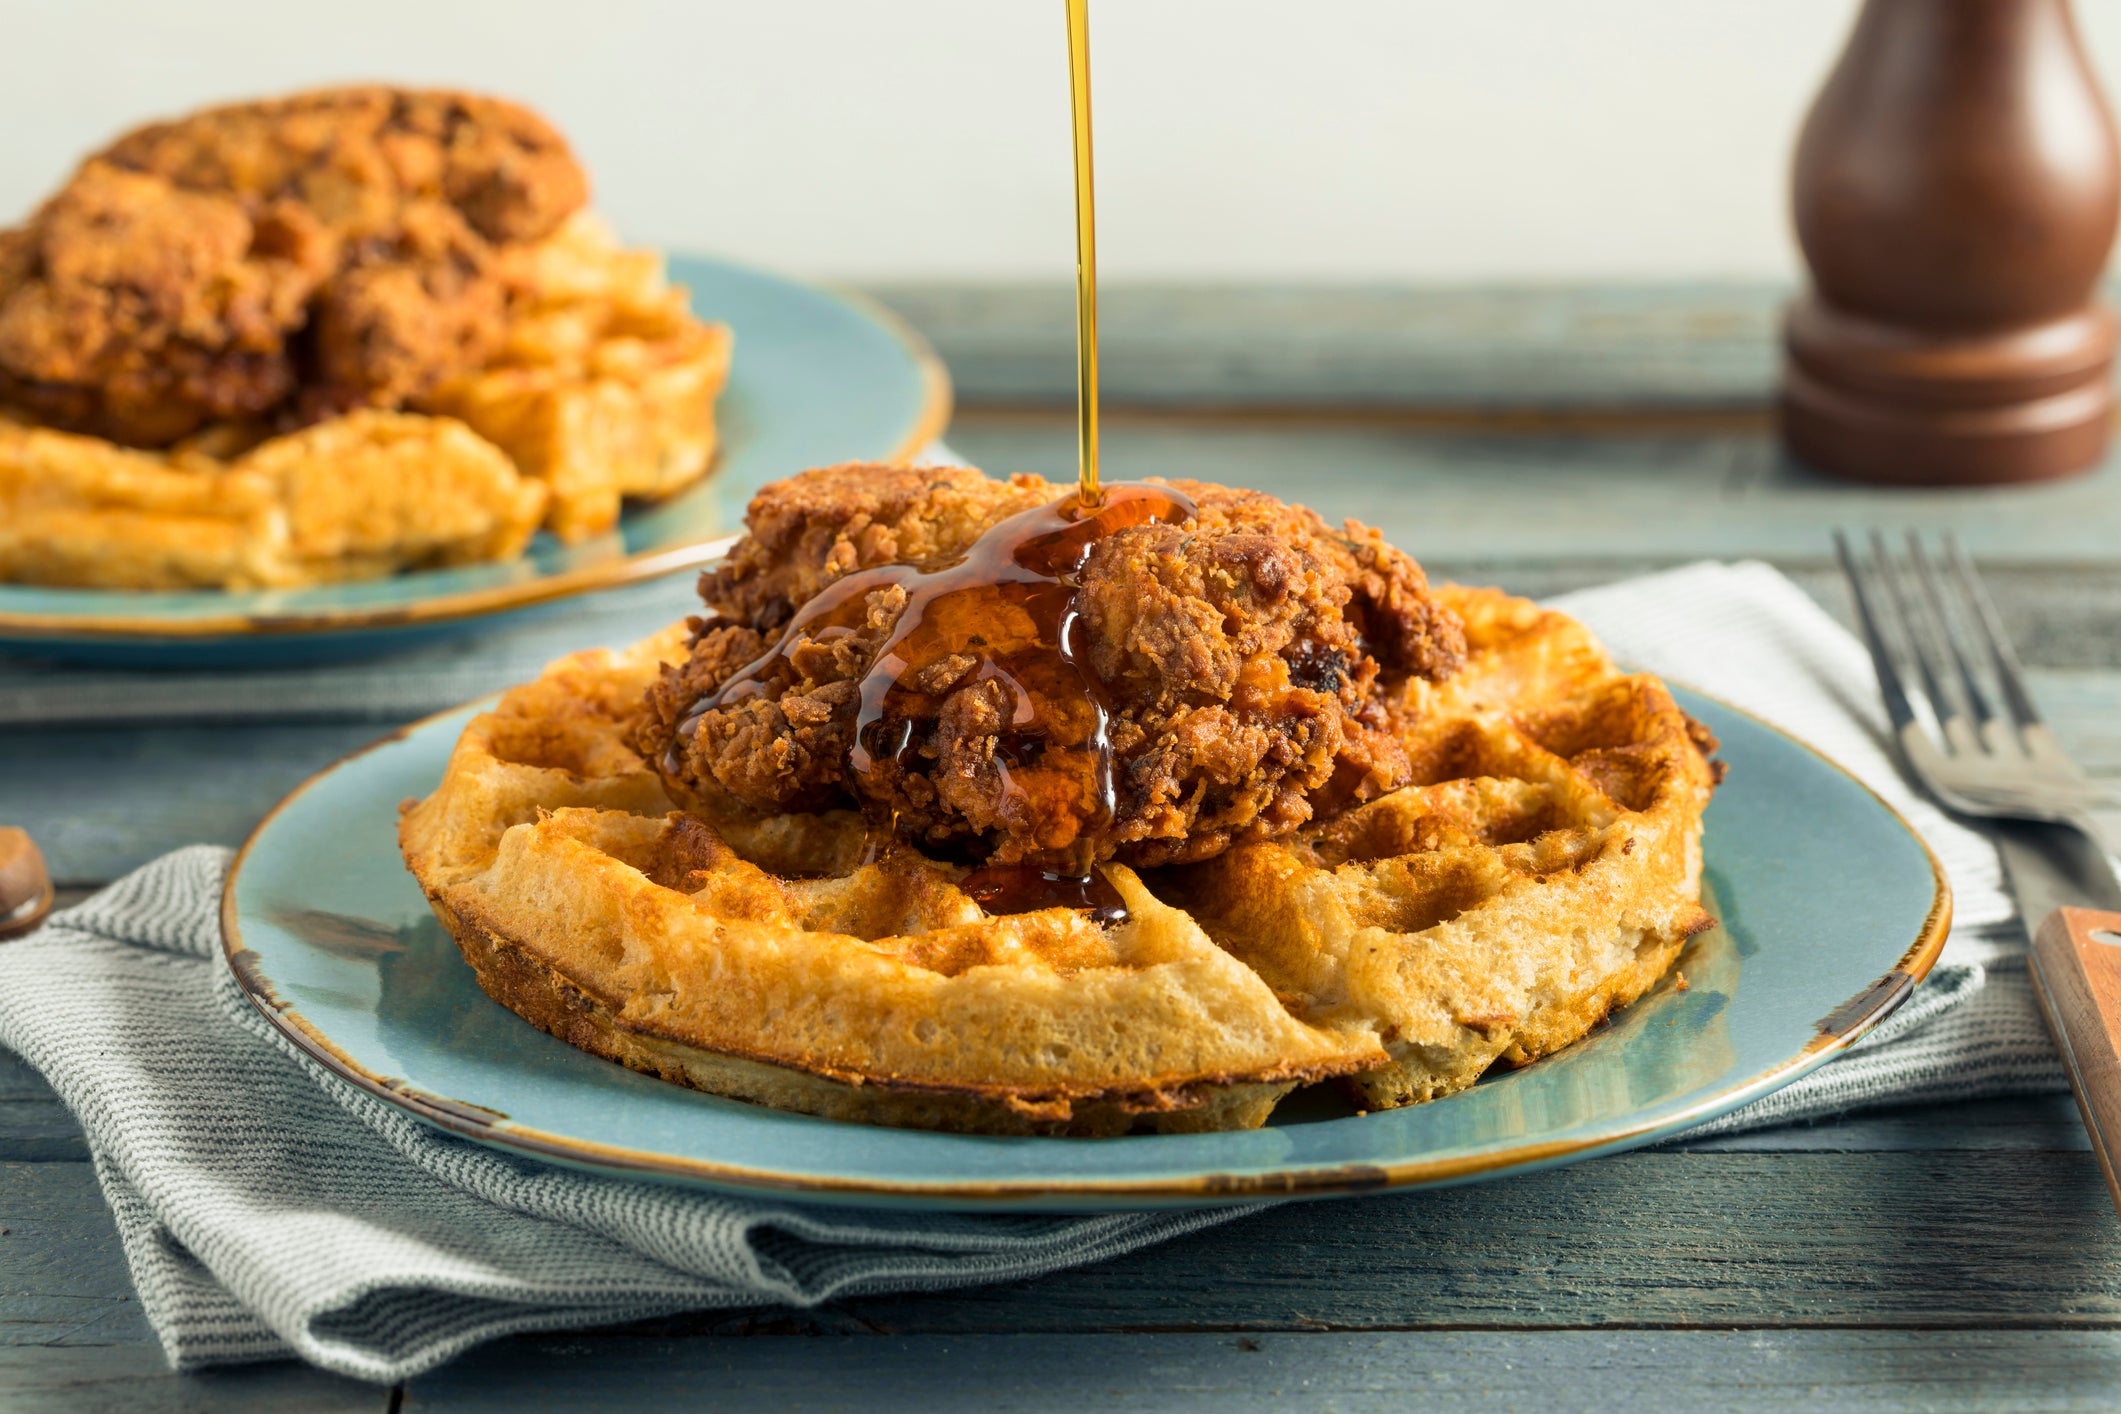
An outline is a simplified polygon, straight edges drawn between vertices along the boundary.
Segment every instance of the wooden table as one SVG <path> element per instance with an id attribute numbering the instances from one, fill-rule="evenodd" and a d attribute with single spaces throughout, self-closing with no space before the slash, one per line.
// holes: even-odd
<path id="1" fill-rule="evenodd" d="M 652 1322 L 615 1331 L 501 1341 L 391 1392 L 287 1364 L 183 1378 L 168 1374 L 136 1302 L 78 1130 L 34 1074 L 0 1056 L 0 1408 L 538 1409 L 682 1399 L 710 1407 L 1399 1407 L 1780 1407 L 1809 1398 L 1842 1407 L 2109 1407 L 2121 1398 L 2121 1230 L 2067 1098 L 1897 1108 L 1829 1123 L 1648 1150 L 1473 1188 L 1292 1206 L 1097 1267 L 989 1290 Z M 1179 473 L 1250 484 L 1378 524 L 1437 573 L 1542 594 L 1704 556 L 1769 558 L 1844 617 L 1825 532 L 1838 523 L 1954 527 L 1981 558 L 2059 731 L 2089 767 L 2121 775 L 2121 466 L 2065 486 L 2013 492 L 1888 493 L 1821 482 L 1776 455 L 1761 411 L 1772 374 L 1772 290 L 1687 289 L 1425 294 L 1389 291 L 1132 290 L 1107 298 L 1107 476 Z M 30 826 L 74 895 L 184 841 L 237 841 L 281 792 L 394 719 L 385 707 L 356 720 L 0 730 L 0 818 Z M 935 338 L 957 373 L 963 406 L 951 442 L 987 468 L 1072 474 L 1068 323 L 1061 289 L 883 291 Z M 684 599 L 667 584 L 548 620 L 544 632 L 601 642 Z M 0 706 L 34 704 L 37 677 L 0 672 Z M 448 663 L 446 681 L 482 691 L 480 648 Z"/>

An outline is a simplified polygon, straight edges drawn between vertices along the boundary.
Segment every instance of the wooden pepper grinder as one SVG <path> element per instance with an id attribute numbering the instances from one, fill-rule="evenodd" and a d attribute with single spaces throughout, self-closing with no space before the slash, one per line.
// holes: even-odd
<path id="1" fill-rule="evenodd" d="M 1827 472 L 1871 480 L 1941 484 L 2023 482 L 2084 472 L 2103 458 L 2111 421 L 2116 318 L 2094 293 L 2115 236 L 2121 173 L 2111 116 L 2081 51 L 2068 0 L 1866 0 L 1848 44 L 1803 125 L 1794 168 L 1795 225 L 1813 282 L 1787 313 L 1780 416 L 1784 439 L 1797 457 Z"/>

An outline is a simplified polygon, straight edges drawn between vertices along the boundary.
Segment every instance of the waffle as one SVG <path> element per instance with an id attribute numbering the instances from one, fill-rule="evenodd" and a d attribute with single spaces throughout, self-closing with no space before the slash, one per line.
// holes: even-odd
<path id="1" fill-rule="evenodd" d="M 0 419 L 0 580 L 83 587 L 154 590 L 204 587 L 273 588 L 385 575 L 404 569 L 504 558 L 521 552 L 538 527 L 548 497 L 542 483 L 524 478 L 502 452 L 456 419 L 363 410 L 224 458 L 193 446 L 162 455 Z"/>
<path id="2" fill-rule="evenodd" d="M 479 373 L 445 383 L 421 403 L 427 410 L 458 418 L 505 452 L 525 474 L 543 482 L 551 494 L 544 523 L 563 541 L 575 544 L 615 526 L 624 498 L 660 499 L 701 477 L 712 461 L 717 441 L 714 405 L 728 375 L 733 339 L 727 326 L 705 324 L 691 316 L 685 290 L 668 285 L 658 253 L 620 249 L 600 222 L 583 212 L 546 241 L 523 252 L 517 282 L 532 293 L 528 310 L 512 323 L 501 354 Z"/>
<path id="3" fill-rule="evenodd" d="M 526 306 L 497 359 L 480 373 L 444 385 L 412 411 L 355 411 L 282 436 L 235 423 L 213 425 L 167 452 L 145 451 L 0 416 L 0 580 L 117 589 L 285 588 L 516 556 L 542 524 L 575 543 L 613 529 L 625 497 L 663 497 L 704 475 L 715 449 L 714 401 L 727 377 L 732 335 L 689 314 L 683 289 L 666 284 L 659 254 L 620 249 L 586 213 L 519 254 L 513 280 Z"/>
<path id="4" fill-rule="evenodd" d="M 955 884 L 964 871 L 873 838 L 854 813 L 705 816 L 675 810 L 656 771 L 630 747 L 629 722 L 662 663 L 683 657 L 687 631 L 677 627 L 630 650 L 565 658 L 467 726 L 433 795 L 407 808 L 399 832 L 407 863 L 489 994 L 541 1028 L 585 1050 L 698 1089 L 837 1119 L 979 1132 L 1087 1135 L 1256 1127 L 1296 1084 L 1338 1077 L 1371 1109 L 1431 1099 L 1565 1045 L 1655 983 L 1707 918 L 1699 904 L 1701 814 L 1713 785 L 1708 742 L 1654 679 L 1621 674 L 1579 624 L 1496 592 L 1443 588 L 1438 593 L 1467 620 L 1467 665 L 1444 685 L 1412 684 L 1399 716 L 1420 764 L 1419 783 L 1270 844 L 1240 845 L 1205 863 L 1147 871 L 1103 865 L 1130 917 L 1105 929 L 1066 909 L 987 917 Z"/>
<path id="5" fill-rule="evenodd" d="M 1411 682 L 1404 712 L 1417 783 L 1278 841 L 1245 844 L 1177 873 L 1165 888 L 1229 952 L 1255 970 L 1296 1013 L 1324 1027 L 1374 1034 L 1391 1058 L 1350 1078 L 1360 1103 L 1375 1110 L 1425 1101 L 1468 1087 L 1493 1065 L 1519 1066 L 1574 1042 L 1613 1010 L 1631 1003 L 1669 970 L 1688 937 L 1714 922 L 1700 906 L 1701 819 L 1719 770 L 1708 758 L 1715 744 L 1653 676 L 1620 674 L 1588 631 L 1565 615 L 1492 591 L 1439 586 L 1438 598 L 1466 624 L 1466 664 L 1444 683 Z"/>

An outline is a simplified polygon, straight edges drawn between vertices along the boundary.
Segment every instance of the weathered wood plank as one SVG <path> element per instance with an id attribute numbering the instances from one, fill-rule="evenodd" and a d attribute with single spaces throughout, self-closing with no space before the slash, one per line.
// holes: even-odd
<path id="1" fill-rule="evenodd" d="M 44 1079 L 14 1054 L 0 1048 L 0 1161 L 79 1161 L 88 1158 L 86 1141 L 73 1117 Z"/>
<path id="2" fill-rule="evenodd" d="M 107 881 L 182 843 L 239 843 L 266 811 L 306 776 L 379 736 L 377 724 L 357 722 L 227 728 L 195 727 L 0 733 L 0 816 L 28 830 L 41 846 L 54 879 L 69 884 Z"/>
<path id="3" fill-rule="evenodd" d="M 1835 1410 L 2110 1408 L 2121 1369 L 2121 1334 L 2067 1331 L 1956 1333 L 1946 1343 L 1931 1332 L 1617 1332 L 1074 1336 L 1016 1335 L 727 1340 L 524 1338 L 499 1343 L 407 1383 L 404 1411 L 513 1411 L 530 1406 L 651 1408 L 678 1401 L 700 1409 L 927 1410 L 942 1407 L 1072 1411 L 1088 1408 L 1237 1411 L 1280 1409 L 1491 1411 L 1499 1409 L 1676 1410 L 1784 1410 L 1824 1401 Z"/>
<path id="4" fill-rule="evenodd" d="M 200 670 L 120 669 L 58 665 L 0 654 L 0 730 L 79 725 L 137 726 L 228 721 L 346 721 L 394 725 L 527 679 L 554 658 L 587 648 L 629 644 L 698 609 L 694 574 L 686 573 L 495 620 L 481 629 L 379 658 L 289 666 Z"/>
<path id="5" fill-rule="evenodd" d="M 885 1332 L 1312 1327 L 1775 1326 L 1936 1325 L 1970 1328 L 2016 1325 L 2121 1326 L 2121 1232 L 2091 1155 L 1915 1152 L 1774 1154 L 1663 1152 L 1633 1154 L 1490 1185 L 1371 1199 L 1352 1205 L 1297 1205 L 1098 1268 L 985 1291 L 843 1302 L 841 1310 Z"/>
<path id="6" fill-rule="evenodd" d="M 232 1414 L 382 1414 L 391 1408 L 391 1391 L 287 1361 L 185 1375 L 171 1373 L 158 1346 L 138 1345 L 105 1349 L 0 1347 L 0 1406 L 13 1414 L 199 1414 Z"/>
<path id="7" fill-rule="evenodd" d="M 79 1162 L 90 1157 L 86 1139 L 71 1113 L 55 1097 L 0 1100 L 0 1162 Z"/>
<path id="8" fill-rule="evenodd" d="M 2093 476 L 2034 488 L 1954 490 L 1873 487 L 1822 478 L 1786 460 L 1763 430 L 1579 433 L 1440 429 L 1417 421 L 1114 414 L 1103 423 L 1102 470 L 1114 480 L 1164 474 L 1253 487 L 1312 506 L 1330 518 L 1359 516 L 1428 564 L 1582 558 L 1661 561 L 1752 556 L 1824 564 L 1831 552 L 1828 534 L 1833 525 L 1917 525 L 1955 530 L 1976 555 L 2010 563 L 2110 565 L 2121 540 L 2121 451 Z M 1028 471 L 1063 480 L 1074 476 L 1076 454 L 1072 416 L 1060 411 L 1002 414 L 969 409 L 950 432 L 952 446 L 973 463 L 994 472 Z"/>
<path id="9" fill-rule="evenodd" d="M 4 1049 L 0 1049 L 0 1100 L 48 1099 L 53 1097 L 53 1092 L 40 1075 L 19 1057 Z"/>
<path id="10" fill-rule="evenodd" d="M 1101 381 L 1108 401 L 1120 406 L 1285 406 L 1473 409 L 1704 408 L 1763 405 L 1776 378 L 1778 311 L 1788 292 L 1767 284 L 1493 289 L 1120 284 L 1100 289 Z M 1070 404 L 1074 396 L 1073 289 L 1062 282 L 989 285 L 895 283 L 871 286 L 871 292 L 923 331 L 950 365 L 961 403 Z"/>
<path id="11" fill-rule="evenodd" d="M 0 1281 L 0 1346 L 92 1346 L 154 1344 L 154 1337 L 135 1298 L 114 1223 L 86 1162 L 0 1162 Z"/>
<path id="12" fill-rule="evenodd" d="M 1261 406 L 1502 412 L 1635 409 L 1665 411 L 1767 406 L 1779 377 L 1779 323 L 1790 288 L 1762 281 L 1677 285 L 1480 288 L 1118 283 L 1100 288 L 1101 382 L 1115 406 L 1243 409 Z M 903 282 L 873 285 L 870 292 L 922 330 L 950 365 L 961 405 L 1014 404 L 1070 405 L 1075 393 L 1072 287 L 1063 281 L 979 285 Z"/>
<path id="13" fill-rule="evenodd" d="M 1763 1153 L 1646 1151 L 1481 1186 L 1286 1207 L 1095 1267 L 982 1290 L 850 1300 L 823 1311 L 677 1317 L 651 1325 L 653 1333 L 870 1330 L 891 1334 L 1232 1330 L 1652 1327 L 2121 1327 L 2121 1230 L 2089 1153 L 1925 1151 Z M 0 1164 L 0 1211 L 12 1232 L 0 1241 L 0 1342 L 126 1343 L 143 1337 L 111 1227 L 84 1164 Z"/>
<path id="14" fill-rule="evenodd" d="M 85 1138 L 73 1117 L 43 1077 L 10 1051 L 0 1048 L 0 1162 L 83 1161 L 89 1157 Z M 0 1182 L 0 1196 L 6 1193 L 4 1182 Z"/>
<path id="15" fill-rule="evenodd" d="M 2108 671 L 2041 671 L 2030 675 L 2039 708 L 2054 727 L 2066 750 L 2090 771 L 2101 774 L 2121 773 L 2121 675 Z"/>

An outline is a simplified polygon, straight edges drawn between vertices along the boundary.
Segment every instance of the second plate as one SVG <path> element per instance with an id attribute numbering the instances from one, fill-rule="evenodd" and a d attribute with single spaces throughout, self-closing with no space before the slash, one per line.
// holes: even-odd
<path id="1" fill-rule="evenodd" d="M 284 663 L 370 653 L 462 626 L 478 618 L 683 569 L 710 558 L 709 542 L 740 527 L 745 503 L 764 482 L 811 467 L 845 461 L 905 459 L 941 435 L 951 411 L 948 375 L 921 337 L 878 305 L 741 265 L 703 258 L 672 258 L 671 277 L 689 288 L 695 312 L 733 327 L 737 342 L 729 381 L 717 407 L 722 444 L 709 478 L 663 502 L 629 508 L 614 533 L 569 547 L 542 531 L 518 559 L 293 590 L 140 592 L 0 584 L 0 649 L 55 660 L 134 666 L 191 666 Z"/>

